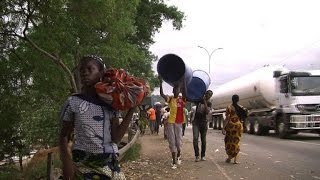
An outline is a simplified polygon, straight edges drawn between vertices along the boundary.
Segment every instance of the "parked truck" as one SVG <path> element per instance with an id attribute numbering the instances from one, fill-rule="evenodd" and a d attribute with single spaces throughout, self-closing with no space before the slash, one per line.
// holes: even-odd
<path id="1" fill-rule="evenodd" d="M 296 134 L 302 131 L 315 132 L 320 134 L 320 70 L 291 71 L 284 67 L 280 66 L 266 66 L 244 76 L 238 78 L 218 87 L 217 89 L 213 89 L 212 103 L 213 107 L 212 115 L 213 119 L 212 123 L 214 127 L 220 127 L 225 118 L 225 110 L 227 105 L 231 103 L 231 98 L 233 94 L 238 94 L 240 98 L 239 103 L 248 109 L 248 116 L 244 121 L 244 127 L 249 134 L 264 135 L 268 134 L 270 130 L 274 130 L 280 138 L 285 138 L 292 134 Z"/>

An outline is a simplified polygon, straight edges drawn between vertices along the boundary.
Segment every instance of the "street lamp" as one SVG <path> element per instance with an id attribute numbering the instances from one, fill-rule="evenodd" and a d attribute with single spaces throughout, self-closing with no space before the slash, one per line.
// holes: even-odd
<path id="1" fill-rule="evenodd" d="M 198 45 L 199 48 L 203 49 L 207 52 L 209 59 L 209 75 L 210 73 L 210 64 L 211 58 L 213 53 L 218 50 L 222 50 L 224 48 L 218 48 L 214 49 L 210 54 L 209 51 L 205 48 L 203 47 Z"/>

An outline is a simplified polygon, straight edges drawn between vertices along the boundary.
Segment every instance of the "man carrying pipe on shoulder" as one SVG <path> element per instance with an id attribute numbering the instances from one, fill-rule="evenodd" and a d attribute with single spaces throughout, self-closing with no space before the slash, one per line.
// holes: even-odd
<path id="1" fill-rule="evenodd" d="M 181 158 L 182 138 L 182 125 L 184 121 L 184 117 L 183 108 L 185 107 L 186 101 L 186 86 L 185 79 L 186 78 L 182 77 L 182 83 L 179 83 L 173 87 L 173 96 L 166 95 L 163 93 L 162 80 L 162 79 L 159 75 L 160 89 L 160 94 L 168 104 L 168 105 L 170 109 L 170 115 L 168 119 L 167 135 L 168 137 L 169 146 L 172 156 L 172 169 L 176 169 L 177 168 L 177 164 L 180 165 L 181 163 Z"/>
<path id="2" fill-rule="evenodd" d="M 203 99 L 198 102 L 196 102 L 196 108 L 193 122 L 192 123 L 193 138 L 193 142 L 195 157 L 195 161 L 197 162 L 201 160 L 201 161 L 205 161 L 206 145 L 206 136 L 208 128 L 208 125 L 207 116 L 209 113 L 211 108 L 211 104 L 210 99 L 211 98 L 213 93 L 211 90 L 207 90 L 204 96 L 203 95 Z M 199 153 L 199 148 L 198 144 L 199 136 L 200 134 L 201 144 L 201 153 Z M 201 159 L 200 160 L 199 155 L 201 155 Z"/>

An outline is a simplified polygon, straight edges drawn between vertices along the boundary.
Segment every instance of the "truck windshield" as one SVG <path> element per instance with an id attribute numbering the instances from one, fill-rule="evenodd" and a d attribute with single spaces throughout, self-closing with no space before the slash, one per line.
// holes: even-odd
<path id="1" fill-rule="evenodd" d="M 320 76 L 309 76 L 305 77 L 291 77 L 291 89 L 292 95 L 301 96 L 305 96 L 320 95 Z"/>

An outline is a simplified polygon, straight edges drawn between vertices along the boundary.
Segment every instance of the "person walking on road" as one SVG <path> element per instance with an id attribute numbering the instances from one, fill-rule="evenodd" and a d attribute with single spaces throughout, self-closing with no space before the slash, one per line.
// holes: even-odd
<path id="1" fill-rule="evenodd" d="M 125 179 L 124 174 L 120 170 L 118 159 L 119 152 L 117 144 L 121 141 L 131 121 L 133 114 L 135 111 L 135 107 L 129 109 L 120 125 L 119 118 L 120 112 L 114 109 L 108 104 L 101 100 L 96 93 L 95 85 L 104 76 L 105 66 L 101 58 L 97 56 L 85 56 L 80 61 L 80 77 L 82 85 L 81 93 L 72 95 L 66 100 L 60 116 L 61 124 L 62 122 L 59 139 L 59 145 L 62 164 L 63 179 L 90 179 L 97 178 L 106 179 L 110 178 L 119 179 Z M 72 140 L 72 135 L 74 135 L 74 143 L 72 147 L 71 154 L 68 143 Z"/>
<path id="2" fill-rule="evenodd" d="M 167 129 L 168 123 L 168 119 L 170 115 L 170 109 L 167 105 L 165 108 L 165 112 L 163 114 L 162 119 L 162 123 L 164 127 L 164 139 L 167 139 L 168 130 Z"/>
<path id="3" fill-rule="evenodd" d="M 185 105 L 186 101 L 186 93 L 185 88 L 186 90 L 185 81 L 183 77 L 183 82 L 181 85 L 173 87 L 173 96 L 164 95 L 163 90 L 161 77 L 159 77 L 160 85 L 160 94 L 165 100 L 168 104 L 170 109 L 170 113 L 168 121 L 167 130 L 167 134 L 169 145 L 172 157 L 172 169 L 176 169 L 177 168 L 177 164 L 181 164 L 181 159 L 182 139 L 182 124 L 184 120 L 183 109 Z M 179 94 L 181 90 L 182 94 Z"/>
<path id="4" fill-rule="evenodd" d="M 144 135 L 145 134 L 145 130 L 147 126 L 148 122 L 147 117 L 147 110 L 146 105 L 140 105 L 142 106 L 138 106 L 140 111 L 139 116 L 139 128 L 141 132 L 141 135 Z"/>
<path id="5" fill-rule="evenodd" d="M 155 131 L 156 119 L 156 113 L 154 108 L 152 106 L 147 112 L 148 117 L 149 121 L 149 125 L 151 133 L 152 135 Z"/>
<path id="6" fill-rule="evenodd" d="M 187 108 L 184 107 L 183 111 L 184 109 L 184 121 L 182 127 L 182 136 L 184 136 L 186 127 L 188 122 L 188 112 Z"/>
<path id="7" fill-rule="evenodd" d="M 194 119 L 196 109 L 196 105 L 194 105 L 193 107 L 192 105 L 190 112 L 189 113 L 189 117 L 190 123 L 191 125 Z"/>
<path id="8" fill-rule="evenodd" d="M 207 118 L 207 114 L 209 113 L 211 106 L 211 102 L 209 101 L 212 95 L 213 94 L 211 90 L 207 90 L 202 100 L 203 101 L 201 101 L 197 103 L 193 122 L 192 121 L 193 139 L 193 144 L 195 157 L 195 161 L 198 162 L 199 160 L 205 161 L 206 145 L 206 136 L 208 127 Z M 200 133 L 201 145 L 201 154 L 199 154 L 199 150 L 198 143 L 199 135 Z M 201 160 L 199 157 L 199 155 L 201 155 Z"/>
<path id="9" fill-rule="evenodd" d="M 156 120 L 155 125 L 155 132 L 158 136 L 159 133 L 159 129 L 161 124 L 161 119 L 162 113 L 161 111 L 162 107 L 161 103 L 157 102 L 154 107 L 155 107 Z"/>
<path id="10" fill-rule="evenodd" d="M 223 133 L 224 135 L 225 133 L 225 140 L 224 138 L 225 144 L 225 148 L 227 156 L 228 156 L 226 160 L 227 164 L 228 162 L 229 164 L 234 157 L 234 164 L 238 163 L 237 159 L 240 151 L 240 140 L 243 130 L 243 126 L 241 120 L 247 116 L 247 112 L 245 108 L 240 105 L 238 105 L 239 100 L 239 96 L 235 94 L 235 95 L 232 96 L 232 104 L 228 105 L 226 109 L 226 119 L 224 124 Z"/>

